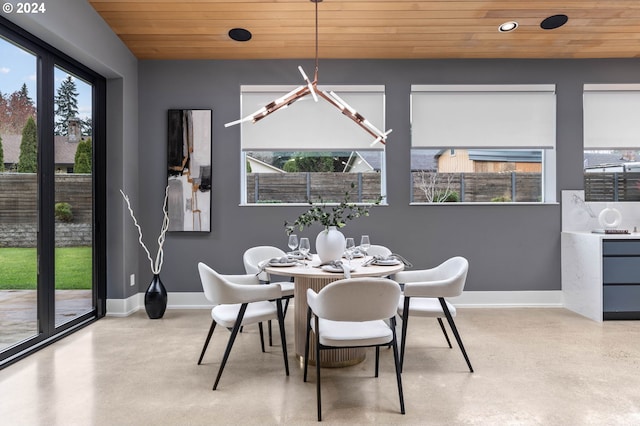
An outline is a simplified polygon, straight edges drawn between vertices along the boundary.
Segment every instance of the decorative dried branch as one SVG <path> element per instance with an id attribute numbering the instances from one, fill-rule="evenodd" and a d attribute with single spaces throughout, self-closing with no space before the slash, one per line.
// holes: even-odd
<path id="1" fill-rule="evenodd" d="M 439 182 L 441 175 L 436 172 L 429 172 L 421 170 L 419 175 L 419 179 L 417 182 L 419 189 L 422 190 L 428 203 L 441 203 L 446 202 L 451 195 L 455 193 L 452 187 L 453 179 L 453 175 L 447 175 L 447 182 L 442 190 L 442 186 Z"/>
<path id="2" fill-rule="evenodd" d="M 158 239 L 158 250 L 155 258 L 155 262 L 152 260 L 150 252 L 144 243 L 142 230 L 134 214 L 134 212 L 130 204 L 129 198 L 121 189 L 120 191 L 126 203 L 131 216 L 138 231 L 139 236 L 138 241 L 147 254 L 147 257 L 150 263 L 151 270 L 154 275 L 158 275 L 161 270 L 163 262 L 163 247 L 166 233 L 169 227 L 169 219 L 167 206 L 168 202 L 168 185 L 165 189 L 165 195 L 163 205 L 163 212 L 164 216 L 162 225 Z"/>

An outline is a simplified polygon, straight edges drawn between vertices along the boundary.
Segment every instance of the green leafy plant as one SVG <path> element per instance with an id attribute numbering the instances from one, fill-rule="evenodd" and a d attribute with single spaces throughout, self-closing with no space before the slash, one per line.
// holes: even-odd
<path id="1" fill-rule="evenodd" d="M 446 190 L 439 190 L 441 191 L 437 191 L 434 197 L 435 202 L 447 203 L 452 202 L 459 202 L 460 200 L 458 192 L 454 191 Z"/>
<path id="2" fill-rule="evenodd" d="M 509 196 L 503 195 L 504 196 L 495 197 L 491 199 L 491 202 L 511 202 L 511 198 Z"/>
<path id="3" fill-rule="evenodd" d="M 333 226 L 340 228 L 344 227 L 347 221 L 363 216 L 369 216 L 369 211 L 372 205 L 380 204 L 383 198 L 382 196 L 378 197 L 372 204 L 366 205 L 360 205 L 350 202 L 350 191 L 347 191 L 342 201 L 338 205 L 327 206 L 321 196 L 318 203 L 314 203 L 309 199 L 310 208 L 305 212 L 298 216 L 292 224 L 285 220 L 284 226 L 288 235 L 292 234 L 297 229 L 302 230 L 306 227 L 308 227 L 315 223 L 319 223 L 326 228 Z M 351 189 L 355 188 L 355 184 L 351 184 Z"/>
<path id="4" fill-rule="evenodd" d="M 68 223 L 73 220 L 73 215 L 70 203 L 63 202 L 55 203 L 55 209 L 54 214 L 56 219 L 62 222 Z"/>

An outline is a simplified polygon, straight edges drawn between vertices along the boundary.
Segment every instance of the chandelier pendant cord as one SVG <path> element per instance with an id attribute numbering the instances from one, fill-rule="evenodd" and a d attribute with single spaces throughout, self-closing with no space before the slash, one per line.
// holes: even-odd
<path id="1" fill-rule="evenodd" d="M 318 0 L 316 0 L 315 3 L 315 65 L 314 82 L 317 82 L 318 77 L 319 61 L 319 55 L 318 44 L 319 46 L 318 37 Z"/>

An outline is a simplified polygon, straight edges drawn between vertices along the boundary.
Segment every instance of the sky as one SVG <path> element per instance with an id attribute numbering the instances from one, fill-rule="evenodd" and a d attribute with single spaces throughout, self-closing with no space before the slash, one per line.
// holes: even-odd
<path id="1" fill-rule="evenodd" d="M 0 91 L 4 95 L 10 94 L 20 89 L 23 83 L 27 84 L 28 94 L 35 103 L 37 98 L 36 83 L 36 59 L 34 55 L 0 38 Z M 78 101 L 78 110 L 80 118 L 89 118 L 91 111 L 91 86 L 80 79 L 75 78 L 76 90 L 79 94 L 77 99 Z M 56 93 L 62 81 L 69 75 L 63 70 L 57 68 L 54 75 Z"/>

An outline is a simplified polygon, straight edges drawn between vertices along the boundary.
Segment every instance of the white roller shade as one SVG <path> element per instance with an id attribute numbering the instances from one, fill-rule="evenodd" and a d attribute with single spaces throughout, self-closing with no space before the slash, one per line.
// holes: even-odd
<path id="1" fill-rule="evenodd" d="M 551 149 L 555 147 L 556 129 L 555 85 L 412 85 L 411 109 L 412 147 L 445 148 L 453 147 L 466 148 L 539 148 Z"/>
<path id="2" fill-rule="evenodd" d="M 635 84 L 621 85 L 595 84 L 588 84 L 584 85 L 583 104 L 584 142 L 584 149 L 604 149 L 627 148 L 637 149 L 640 145 L 640 85 Z"/>
<path id="3" fill-rule="evenodd" d="M 242 124 L 242 149 L 246 151 L 261 150 L 285 150 L 289 151 L 318 150 L 348 151 L 357 150 L 383 150 L 385 145 L 379 143 L 371 145 L 375 138 L 346 116 L 337 108 L 320 97 L 316 103 L 312 96 L 308 95 L 287 107 L 271 114 L 256 123 L 248 122 Z M 333 91 L 370 122 L 384 132 L 384 110 L 385 106 L 384 86 L 337 86 L 325 87 L 319 86 L 320 90 Z M 242 86 L 242 117 L 248 116 L 274 100 L 294 89 L 290 86 Z"/>

